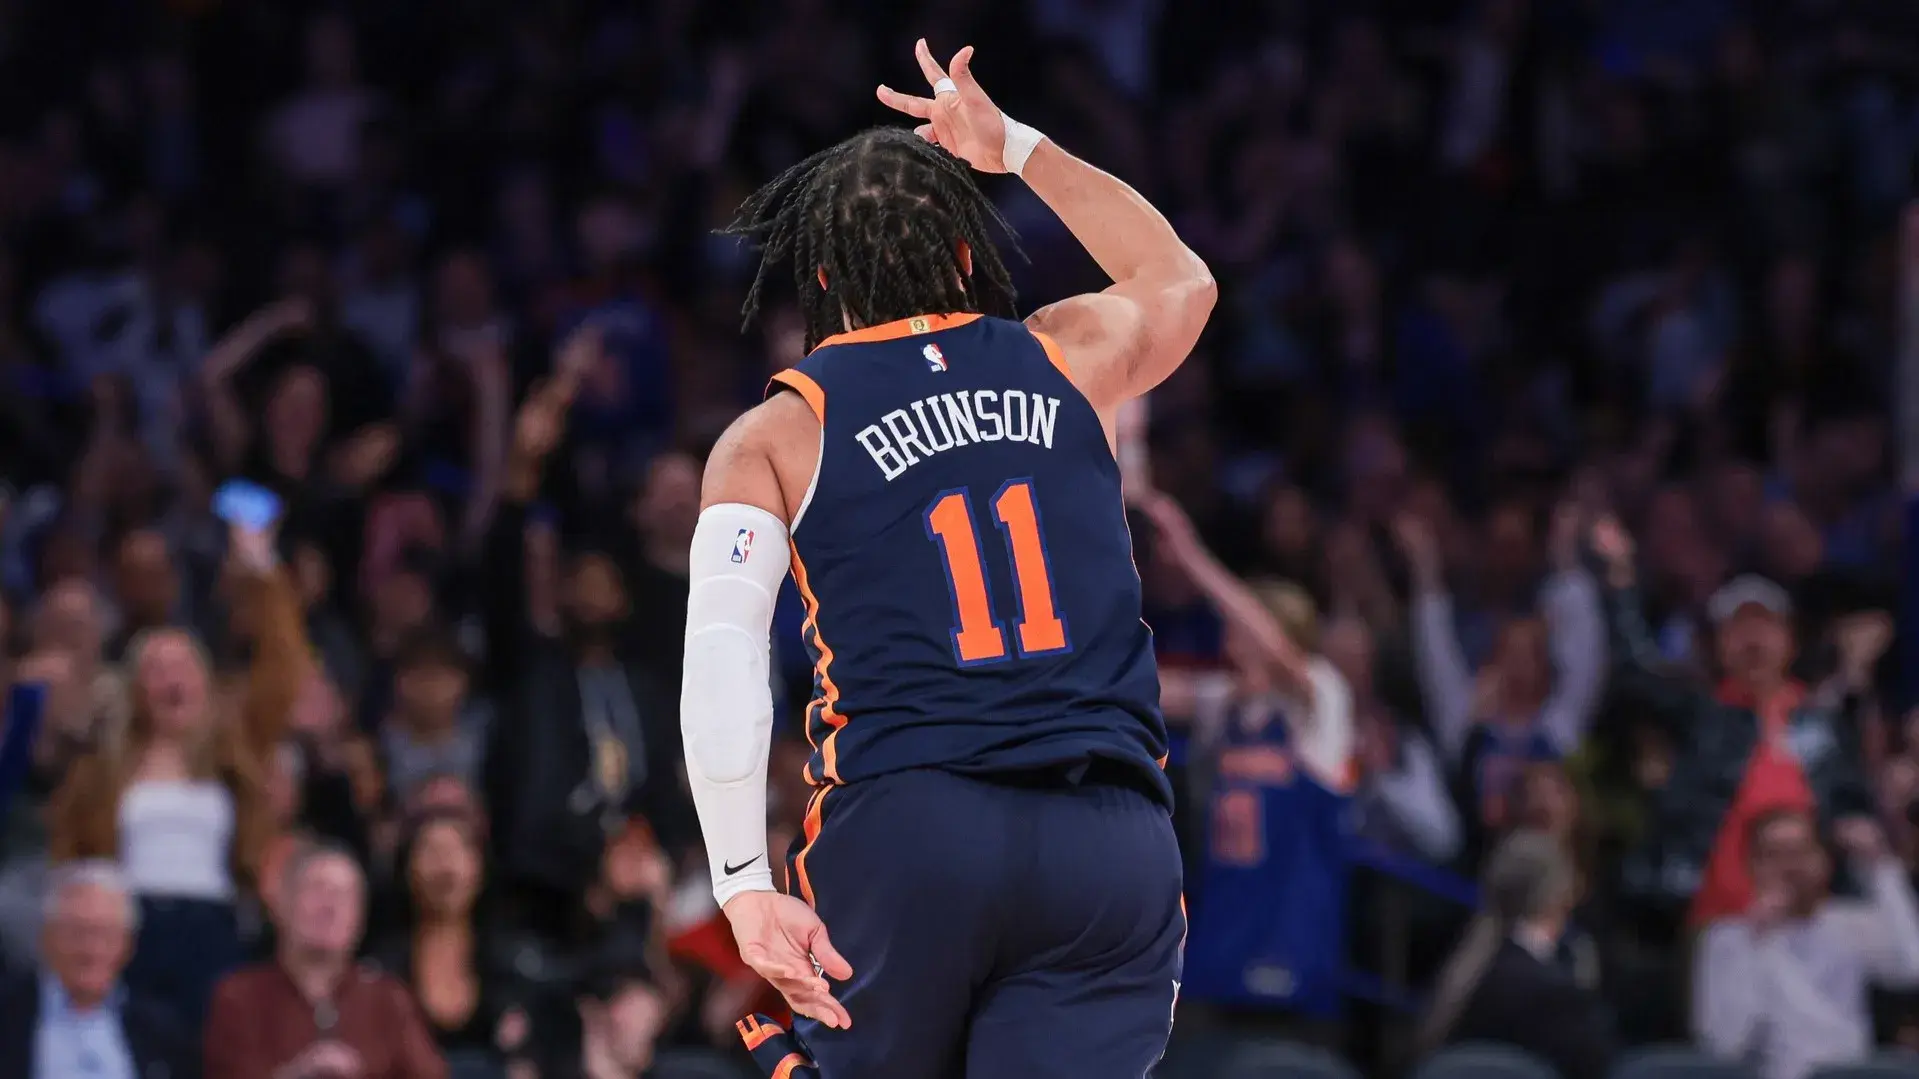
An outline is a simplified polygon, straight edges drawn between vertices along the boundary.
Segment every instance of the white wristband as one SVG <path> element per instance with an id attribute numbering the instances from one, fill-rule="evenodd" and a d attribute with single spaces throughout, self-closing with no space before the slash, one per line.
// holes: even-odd
<path id="1" fill-rule="evenodd" d="M 1031 154 L 1045 137 L 1043 133 L 1002 113 L 1005 132 L 1003 151 L 1003 160 L 1008 172 L 1020 176 Z"/>

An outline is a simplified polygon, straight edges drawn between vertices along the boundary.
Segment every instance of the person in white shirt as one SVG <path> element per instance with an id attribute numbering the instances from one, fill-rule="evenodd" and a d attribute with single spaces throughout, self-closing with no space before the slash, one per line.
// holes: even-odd
<path id="1" fill-rule="evenodd" d="M 206 650 L 190 631 L 175 627 L 150 628 L 129 642 L 126 661 L 131 703 L 125 723 L 112 726 L 72 763 L 49 805 L 49 858 L 56 865 L 81 860 L 114 860 L 140 908 L 141 931 L 123 978 L 131 992 L 171 1008 L 182 1025 L 197 1030 L 215 981 L 242 959 L 238 905 L 257 889 L 260 870 L 277 828 L 266 786 L 293 705 L 313 663 L 294 587 L 278 563 L 273 530 L 234 526 L 228 539 L 239 603 L 253 616 L 253 655 L 244 686 L 228 697 L 215 684 Z"/>
<path id="2" fill-rule="evenodd" d="M 1745 915 L 1713 922 L 1706 930 L 1695 957 L 1693 1023 L 1698 1042 L 1715 1056 L 1748 1063 L 1767 1079 L 1801 1079 L 1822 1066 L 1858 1061 L 1869 1053 L 1873 1042 L 1868 986 L 1908 987 L 1919 983 L 1919 906 L 1903 865 L 1890 851 L 1878 824 L 1859 818 L 1839 822 L 1836 838 L 1865 890 L 1864 900 L 1830 897 L 1828 889 L 1831 867 L 1811 815 L 1799 809 L 1781 809 L 1760 816 L 1753 824 L 1749 844 L 1755 896 Z"/>

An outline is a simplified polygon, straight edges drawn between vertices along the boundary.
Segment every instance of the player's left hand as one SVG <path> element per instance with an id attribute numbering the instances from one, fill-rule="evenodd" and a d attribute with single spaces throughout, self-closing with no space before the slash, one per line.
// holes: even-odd
<path id="1" fill-rule="evenodd" d="M 972 75 L 970 65 L 974 50 L 970 45 L 960 50 L 950 62 L 950 72 L 941 68 L 923 37 L 916 43 L 915 58 L 934 95 L 930 98 L 907 95 L 884 85 L 878 87 L 878 99 L 888 107 L 924 121 L 914 131 L 982 172 L 1001 173 L 1008 171 L 1003 156 L 1006 138 L 1005 117 Z M 942 92 L 941 83 L 949 79 L 953 87 Z"/>
<path id="2" fill-rule="evenodd" d="M 852 967 L 832 946 L 826 928 L 812 908 L 797 898 L 770 891 L 750 891 L 733 896 L 723 907 L 739 947 L 741 958 L 780 992 L 793 1010 L 839 1030 L 850 1026 L 850 1014 L 833 996 L 825 977 L 842 980 L 852 977 Z"/>

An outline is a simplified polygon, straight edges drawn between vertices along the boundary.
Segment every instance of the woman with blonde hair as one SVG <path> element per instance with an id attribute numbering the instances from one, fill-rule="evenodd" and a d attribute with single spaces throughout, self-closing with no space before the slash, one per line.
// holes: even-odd
<path id="1" fill-rule="evenodd" d="M 254 630 L 252 667 L 226 709 L 227 696 L 215 691 L 208 654 L 189 630 L 169 627 L 144 631 L 130 643 L 127 654 L 130 706 L 124 728 L 103 733 L 93 748 L 74 763 L 52 803 L 51 860 L 110 859 L 119 861 L 141 905 L 141 930 L 135 954 L 124 975 L 129 988 L 172 1006 L 196 1030 L 215 980 L 241 961 L 236 904 L 257 890 L 261 863 L 276 827 L 267 791 L 272 759 L 310 662 L 297 596 L 277 562 L 272 531 L 234 528 L 229 549 L 238 587 L 234 598 Z"/>

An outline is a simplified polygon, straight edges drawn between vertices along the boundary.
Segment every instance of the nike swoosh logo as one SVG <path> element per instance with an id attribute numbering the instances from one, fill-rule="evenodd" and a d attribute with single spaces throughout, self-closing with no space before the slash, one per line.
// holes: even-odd
<path id="1" fill-rule="evenodd" d="M 723 871 L 724 875 L 729 877 L 742 871 L 759 861 L 762 856 L 755 856 L 754 858 L 738 865 L 727 864 L 723 864 Z"/>

